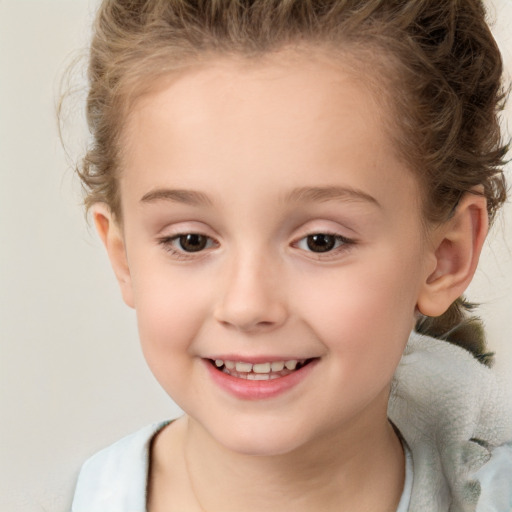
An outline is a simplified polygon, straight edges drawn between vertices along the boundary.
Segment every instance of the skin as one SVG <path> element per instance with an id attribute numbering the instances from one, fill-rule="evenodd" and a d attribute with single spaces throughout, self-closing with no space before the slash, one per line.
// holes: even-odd
<path id="1" fill-rule="evenodd" d="M 390 382 L 418 313 L 441 314 L 470 282 L 487 228 L 484 198 L 466 195 L 451 222 L 424 230 L 418 182 L 394 152 L 383 128 L 382 116 L 386 115 L 362 80 L 323 54 L 306 58 L 283 52 L 252 64 L 220 58 L 164 82 L 136 102 L 126 123 L 120 184 L 123 225 L 119 227 L 105 205 L 95 207 L 95 221 L 110 257 L 126 303 L 136 309 L 143 352 L 156 379 L 187 414 L 162 431 L 153 443 L 148 507 L 152 511 L 194 510 L 395 511 L 402 492 L 405 461 L 400 443 L 386 416 Z M 317 358 L 306 377 L 289 390 L 272 398 L 245 400 L 233 396 L 213 383 L 205 360 L 229 355 L 231 359 L 277 360 Z M 334 250 L 319 254 L 307 247 L 308 235 L 327 233 L 338 236 Z M 185 252 L 176 236 L 196 232 L 209 238 L 204 251 Z"/>

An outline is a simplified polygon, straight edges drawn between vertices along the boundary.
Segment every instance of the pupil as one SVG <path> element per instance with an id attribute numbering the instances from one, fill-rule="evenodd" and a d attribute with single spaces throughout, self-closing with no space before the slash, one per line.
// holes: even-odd
<path id="1" fill-rule="evenodd" d="M 198 234 L 187 234 L 185 235 L 181 235 L 179 239 L 180 244 L 183 249 L 188 252 L 195 252 L 200 251 L 205 248 L 207 243 L 207 239 L 205 236 Z"/>
<path id="2" fill-rule="evenodd" d="M 336 241 L 335 236 L 326 234 L 315 234 L 307 237 L 307 245 L 310 250 L 314 252 L 327 252 L 333 249 L 335 245 Z"/>

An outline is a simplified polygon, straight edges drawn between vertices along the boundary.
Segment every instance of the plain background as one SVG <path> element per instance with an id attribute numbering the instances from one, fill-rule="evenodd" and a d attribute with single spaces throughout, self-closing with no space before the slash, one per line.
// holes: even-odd
<path id="1" fill-rule="evenodd" d="M 0 511 L 30 512 L 35 511 L 62 512 L 68 509 L 79 466 L 92 452 L 149 423 L 178 415 L 179 411 L 151 376 L 139 350 L 134 313 L 123 304 L 104 252 L 92 228 L 88 228 L 83 216 L 79 187 L 59 142 L 55 111 L 60 79 L 75 50 L 85 47 L 96 0 L 0 0 L 0 420 Z M 512 209 L 509 205 L 495 227 L 469 295 L 471 299 L 486 304 L 480 309 L 488 328 L 491 346 L 499 354 L 496 369 L 512 387 L 512 346 L 508 322 L 512 312 Z M 512 68 L 512 31 L 506 32 L 512 21 L 512 1 L 494 0 L 495 34 L 501 47 L 509 72 Z M 83 148 L 80 114 L 82 93 L 78 91 L 65 133 L 73 153 Z M 507 111 L 508 124 L 512 126 L 511 106 Z"/>

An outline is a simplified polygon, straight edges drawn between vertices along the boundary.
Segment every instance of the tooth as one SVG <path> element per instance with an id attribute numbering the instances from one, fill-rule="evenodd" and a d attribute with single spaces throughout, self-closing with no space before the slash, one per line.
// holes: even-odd
<path id="1" fill-rule="evenodd" d="M 219 367 L 223 366 L 224 363 L 223 360 L 217 359 L 216 361 L 215 359 L 215 364 L 218 368 Z"/>
<path id="2" fill-rule="evenodd" d="M 297 365 L 297 360 L 290 360 L 285 362 L 285 365 L 288 370 L 295 370 L 295 369 Z"/>
<path id="3" fill-rule="evenodd" d="M 225 361 L 224 364 L 227 369 L 231 370 L 235 369 L 235 362 L 231 361 Z"/>
<path id="4" fill-rule="evenodd" d="M 272 362 L 271 365 L 271 370 L 274 372 L 282 371 L 283 370 L 285 365 L 284 361 L 280 361 L 278 362 Z"/>
<path id="5" fill-rule="evenodd" d="M 280 376 L 276 374 L 269 374 L 269 380 L 272 380 L 280 378 Z"/>
<path id="6" fill-rule="evenodd" d="M 249 373 L 244 377 L 241 378 L 246 378 L 248 380 L 257 380 L 256 377 L 259 376 L 253 373 Z"/>
<path id="7" fill-rule="evenodd" d="M 237 362 L 235 363 L 236 371 L 239 372 L 251 372 L 253 366 L 251 363 Z"/>
<path id="8" fill-rule="evenodd" d="M 253 365 L 252 370 L 254 372 L 258 374 L 260 374 L 269 373 L 271 368 L 271 363 L 266 362 L 268 363 L 255 364 Z"/>
<path id="9" fill-rule="evenodd" d="M 264 374 L 253 374 L 254 376 L 254 380 L 269 380 L 269 376 L 270 377 L 268 373 Z"/>

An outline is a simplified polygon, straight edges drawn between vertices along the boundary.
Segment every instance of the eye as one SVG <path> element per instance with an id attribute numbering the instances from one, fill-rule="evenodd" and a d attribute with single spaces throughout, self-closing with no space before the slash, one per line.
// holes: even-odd
<path id="1" fill-rule="evenodd" d="M 216 242 L 211 238 L 205 235 L 198 233 L 183 233 L 175 236 L 162 238 L 159 242 L 171 252 L 180 253 L 196 253 L 212 247 L 216 245 Z"/>
<path id="2" fill-rule="evenodd" d="M 297 247 L 303 250 L 319 253 L 324 253 L 332 251 L 344 245 L 353 243 L 352 241 L 340 235 L 325 233 L 314 233 L 303 238 L 297 243 Z"/>
<path id="3" fill-rule="evenodd" d="M 187 252 L 196 252 L 200 251 L 204 249 L 208 246 L 209 238 L 201 234 L 195 233 L 189 233 L 180 235 L 174 239 L 181 249 Z"/>

